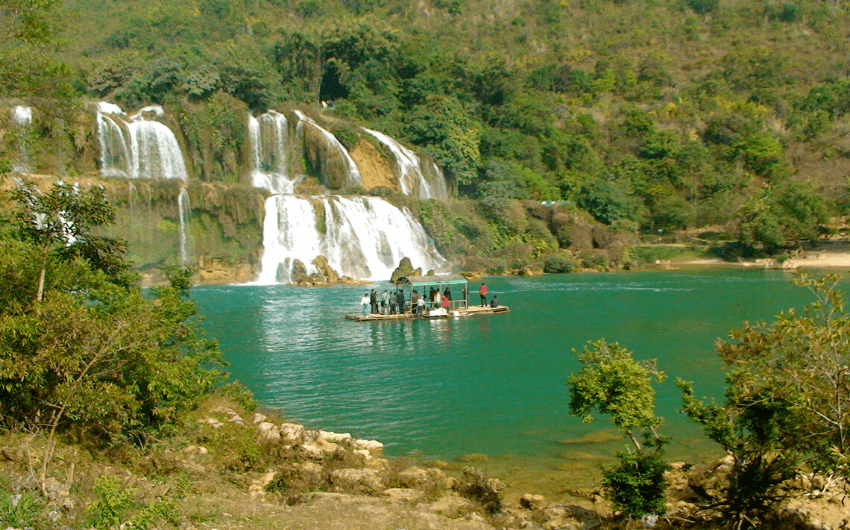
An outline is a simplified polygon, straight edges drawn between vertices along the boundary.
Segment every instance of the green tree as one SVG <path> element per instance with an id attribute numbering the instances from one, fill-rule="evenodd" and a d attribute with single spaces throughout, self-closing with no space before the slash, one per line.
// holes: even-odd
<path id="1" fill-rule="evenodd" d="M 16 186 L 12 193 L 12 200 L 16 202 L 17 208 L 12 219 L 22 238 L 30 241 L 38 248 L 40 255 L 40 266 L 34 302 L 40 302 L 43 298 L 46 272 L 51 255 L 67 260 L 77 256 L 85 257 L 93 266 L 115 277 L 127 269 L 123 261 L 124 243 L 115 239 L 95 235 L 96 228 L 114 222 L 114 212 L 105 199 L 105 190 L 100 187 L 94 187 L 82 192 L 76 187 L 59 181 L 45 194 L 33 185 L 23 184 Z"/>
<path id="2" fill-rule="evenodd" d="M 214 366 L 224 363 L 215 343 L 205 339 L 198 325 L 194 304 L 189 300 L 185 276 L 173 275 L 174 286 L 153 289 L 150 298 L 124 276 L 112 277 L 112 271 L 126 268 L 121 247 L 112 247 L 110 255 L 73 251 L 74 247 L 86 248 L 94 241 L 89 230 L 111 219 L 112 213 L 99 187 L 84 191 L 59 183 L 42 195 L 25 186 L 12 196 L 18 201 L 12 214 L 0 210 L 0 277 L 27 293 L 41 293 L 35 299 L 17 294 L 2 294 L 0 310 L 0 428 L 45 433 L 48 451 L 41 461 L 40 480 L 44 485 L 57 434 L 70 429 L 91 443 L 141 442 L 194 404 L 224 378 Z M 67 234 L 77 234 L 83 237 L 63 247 Z M 42 221 L 32 221 L 35 212 L 43 212 Z"/>
<path id="3" fill-rule="evenodd" d="M 655 390 L 651 382 L 662 383 L 666 377 L 664 372 L 658 370 L 656 360 L 636 361 L 630 352 L 618 344 L 600 340 L 587 344 L 581 354 L 573 350 L 582 366 L 578 374 L 571 375 L 567 383 L 570 393 L 570 414 L 580 417 L 587 423 L 593 420 L 593 410 L 610 415 L 611 421 L 631 439 L 636 452 L 617 452 L 618 466 L 604 471 L 604 488 L 615 507 L 630 516 L 661 515 L 666 510 L 664 495 L 666 488 L 664 473 L 669 467 L 663 460 L 662 446 L 667 442 L 655 429 L 663 420 L 655 415 Z M 643 433 L 644 442 L 639 441 L 637 430 Z"/>
<path id="4" fill-rule="evenodd" d="M 679 380 L 677 384 L 682 391 L 685 411 L 690 418 L 704 426 L 707 436 L 721 445 L 734 460 L 724 497 L 713 507 L 722 511 L 734 527 L 754 526 L 789 494 L 781 485 L 798 474 L 804 465 L 829 477 L 847 479 L 850 475 L 847 465 L 850 440 L 847 418 L 850 401 L 850 317 L 846 314 L 836 275 L 813 278 L 801 275 L 797 283 L 810 289 L 816 298 L 800 315 L 792 309 L 779 314 L 772 325 L 757 323 L 732 332 L 731 340 L 718 342 L 718 349 L 726 367 L 726 392 L 722 404 L 697 400 L 691 383 Z"/>

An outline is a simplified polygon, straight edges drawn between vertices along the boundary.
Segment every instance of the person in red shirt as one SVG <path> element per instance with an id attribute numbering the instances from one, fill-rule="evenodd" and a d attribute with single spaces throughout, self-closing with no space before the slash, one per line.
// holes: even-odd
<path id="1" fill-rule="evenodd" d="M 479 292 L 482 307 L 486 307 L 487 303 L 486 302 L 487 294 L 488 292 L 486 284 L 482 283 Z"/>

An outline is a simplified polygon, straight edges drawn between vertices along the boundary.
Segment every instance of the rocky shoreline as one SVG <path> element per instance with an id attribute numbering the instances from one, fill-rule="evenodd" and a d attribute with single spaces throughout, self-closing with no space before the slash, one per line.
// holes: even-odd
<path id="1" fill-rule="evenodd" d="M 716 501 L 732 464 L 728 458 L 704 467 L 674 462 L 665 477 L 669 484 L 666 515 L 642 521 L 623 522 L 616 517 L 598 489 L 574 492 L 568 501 L 548 502 L 546 492 L 504 493 L 510 486 L 469 466 L 458 472 L 445 463 L 412 463 L 384 456 L 382 442 L 354 438 L 349 434 L 316 430 L 258 413 L 247 413 L 232 401 L 214 400 L 194 412 L 173 440 L 157 442 L 139 453 L 129 448 L 115 447 L 102 454 L 90 454 L 82 445 L 59 445 L 44 490 L 47 496 L 38 528 L 89 528 L 87 517 L 98 510 L 98 483 L 104 475 L 115 477 L 117 490 L 136 499 L 135 507 L 167 506 L 158 528 L 261 530 L 266 528 L 358 530 L 381 528 L 468 530 L 517 529 L 542 530 L 570 530 L 600 528 L 720 528 L 718 515 L 705 507 Z M 833 530 L 850 526 L 841 488 L 817 476 L 804 475 L 786 485 L 795 498 L 774 515 L 781 528 Z M 5 476 L 5 488 L 15 492 L 10 502 L 23 503 L 25 492 L 41 489 L 30 470 L 47 448 L 31 435 L 6 435 L 0 438 L 0 475 Z M 114 520 L 123 528 L 139 520 L 130 507 Z M 29 527 L 22 524 L 8 526 L 14 529 Z"/>

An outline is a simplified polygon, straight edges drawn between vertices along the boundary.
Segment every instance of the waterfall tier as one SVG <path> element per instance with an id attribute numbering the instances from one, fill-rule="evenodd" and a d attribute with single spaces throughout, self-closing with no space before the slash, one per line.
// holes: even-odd
<path id="1" fill-rule="evenodd" d="M 346 149 L 336 137 L 300 111 L 294 111 L 299 120 L 296 126 L 296 132 L 303 143 L 308 161 L 321 176 L 323 183 L 332 188 L 340 188 L 350 185 L 362 185 L 363 183 L 358 167 Z"/>
<path id="2" fill-rule="evenodd" d="M 16 126 L 17 130 L 13 132 L 13 143 L 17 145 L 17 159 L 13 161 L 12 170 L 17 173 L 28 173 L 32 170 L 30 160 L 30 138 L 33 115 L 31 107 L 23 106 L 15 106 L 11 108 L 11 117 L 12 121 Z"/>
<path id="3" fill-rule="evenodd" d="M 100 160 L 101 174 L 105 176 L 135 178 L 156 178 L 185 180 L 188 178 L 182 152 L 174 134 L 166 125 L 146 118 L 151 114 L 158 116 L 163 114 L 162 108 L 157 106 L 148 107 L 129 117 L 116 105 L 102 102 L 98 105 L 97 120 L 100 149 Z"/>
<path id="4" fill-rule="evenodd" d="M 380 132 L 364 128 L 362 129 L 389 148 L 395 159 L 399 185 L 403 194 L 423 199 L 429 199 L 448 200 L 448 191 L 443 174 L 434 162 L 426 162 L 414 152 L 402 145 L 394 139 Z M 426 173 L 431 176 L 431 181 L 426 177 Z"/>
<path id="5" fill-rule="evenodd" d="M 326 197 L 298 198 L 293 196 L 277 195 L 267 199 L 264 227 L 264 251 L 262 269 L 258 284 L 291 283 L 293 265 L 297 259 L 306 267 L 308 273 L 318 273 L 313 261 L 319 256 L 325 256 L 329 266 L 344 276 L 377 281 L 388 280 L 402 258 L 407 256 L 416 266 L 445 272 L 449 265 L 430 243 L 421 225 L 406 208 L 401 210 L 380 198 L 368 197 Z"/>
<path id="6" fill-rule="evenodd" d="M 258 117 L 249 116 L 249 135 L 252 157 L 252 181 L 254 186 L 266 189 L 276 194 L 293 194 L 295 184 L 302 178 L 299 176 L 290 176 L 287 165 L 288 153 L 290 146 L 288 126 L 288 121 L 284 115 L 274 111 L 270 111 Z"/>

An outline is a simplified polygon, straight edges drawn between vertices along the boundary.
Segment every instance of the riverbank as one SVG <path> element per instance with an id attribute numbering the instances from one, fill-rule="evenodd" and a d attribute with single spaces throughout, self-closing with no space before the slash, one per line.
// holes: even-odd
<path id="1" fill-rule="evenodd" d="M 151 527 L 156 528 L 265 530 L 269 528 L 356 530 L 391 528 L 442 530 L 622 528 L 598 488 L 571 492 L 568 500 L 552 501 L 557 491 L 527 491 L 521 494 L 498 478 L 485 476 L 471 463 L 455 472 L 448 463 L 413 464 L 404 459 L 385 458 L 379 441 L 356 439 L 347 434 L 308 429 L 275 416 L 251 412 L 230 399 L 211 398 L 176 425 L 170 436 L 140 448 L 119 444 L 101 452 L 66 440 L 56 446 L 43 484 L 32 471 L 47 453 L 43 438 L 37 435 L 7 434 L 0 438 L 0 524 L 15 529 Z M 715 500 L 730 465 L 726 460 L 705 467 L 675 462 L 665 476 L 669 484 L 667 514 L 659 519 L 654 528 L 715 528 L 718 523 L 712 514 L 698 508 Z M 815 477 L 803 477 L 788 486 L 797 498 L 777 513 L 775 521 L 785 527 L 813 529 L 844 528 L 849 522 L 838 495 Z M 632 521 L 626 528 L 644 527 Z"/>

